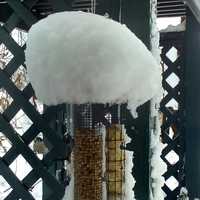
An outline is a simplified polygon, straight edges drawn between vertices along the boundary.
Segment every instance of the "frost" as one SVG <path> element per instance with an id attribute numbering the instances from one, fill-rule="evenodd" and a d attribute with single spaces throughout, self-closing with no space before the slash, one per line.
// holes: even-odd
<path id="1" fill-rule="evenodd" d="M 130 151 L 126 151 L 125 154 L 125 200 L 135 200 L 134 188 L 136 183 L 136 181 L 133 176 L 132 174 L 133 164 L 133 156 L 134 152 Z M 127 144 L 131 141 L 131 137 L 130 139 L 126 133 L 125 136 L 125 143 Z M 124 132 L 126 131 L 124 127 Z"/>
<path id="2" fill-rule="evenodd" d="M 162 189 L 163 185 L 164 187 L 165 180 L 163 176 L 163 174 L 167 171 L 167 167 L 166 163 L 162 160 L 161 156 L 164 145 L 161 141 L 160 136 L 161 138 L 161 134 L 160 125 L 161 127 L 159 115 L 157 108 L 156 110 L 154 106 L 158 106 L 157 101 L 158 103 L 160 98 L 158 95 L 158 97 L 151 100 L 151 113 L 150 120 L 151 118 L 150 129 L 150 135 L 151 133 L 150 144 L 150 199 L 153 200 L 164 200 L 165 195 Z"/>
<path id="3" fill-rule="evenodd" d="M 26 53 L 26 62 L 29 76 L 38 98 L 46 104 L 51 105 L 57 104 L 65 102 L 70 103 L 119 103 L 123 103 L 128 101 L 130 109 L 134 112 L 137 106 L 141 105 L 155 95 L 158 90 L 159 84 L 161 80 L 161 72 L 159 67 L 152 55 L 145 46 L 126 26 L 105 17 L 89 13 L 79 12 L 64 12 L 53 14 L 33 25 L 29 32 Z"/>
<path id="4" fill-rule="evenodd" d="M 103 126 L 100 126 L 100 130 L 99 130 L 101 134 L 102 132 L 102 139 L 103 143 L 102 146 L 103 144 L 102 155 L 103 153 L 102 158 L 103 158 L 102 163 L 103 166 L 101 167 L 103 168 L 102 171 L 102 177 L 105 177 L 106 173 L 106 130 L 105 126 L 101 125 Z M 107 200 L 107 194 L 106 181 L 103 181 L 102 184 L 102 200 Z M 98 130 L 99 128 L 97 128 L 97 132 Z"/>
<path id="5" fill-rule="evenodd" d="M 163 176 L 162 175 L 167 171 L 167 167 L 163 160 L 162 162 L 161 156 L 160 158 L 164 145 L 161 143 L 160 138 L 160 132 L 157 133 L 152 131 L 151 136 L 151 142 L 152 140 L 151 147 L 152 156 L 151 159 L 151 183 L 153 199 L 156 200 L 160 200 L 164 199 L 164 193 L 162 189 L 162 186 L 164 186 L 165 180 Z"/>
<path id="6" fill-rule="evenodd" d="M 69 184 L 66 188 L 64 198 L 63 196 L 63 200 L 74 200 L 74 171 L 73 160 L 73 156 L 72 158 L 72 162 L 67 164 L 67 171 L 70 175 L 71 179 Z"/>
<path id="7" fill-rule="evenodd" d="M 159 105 L 162 95 L 163 92 L 161 82 L 159 86 L 159 91 L 158 91 L 156 96 L 155 96 L 151 99 L 150 118 L 150 172 L 150 199 L 153 200 L 164 200 L 165 195 L 162 189 L 162 186 L 164 186 L 165 180 L 163 176 L 162 176 L 167 170 L 167 166 L 163 160 L 161 158 L 162 151 L 164 147 L 164 144 L 162 144 L 160 137 L 161 136 L 160 121 L 159 113 L 158 108 L 159 110 Z M 158 63 L 159 64 L 161 60 L 160 56 L 161 52 L 159 47 L 159 43 L 160 37 L 156 22 L 156 10 L 157 0 L 151 0 L 151 50 Z"/>
<path id="8" fill-rule="evenodd" d="M 178 200 L 189 200 L 188 194 L 188 190 L 184 187 L 182 187 L 180 191 L 180 194 L 178 196 Z"/>
<path id="9" fill-rule="evenodd" d="M 157 9 L 156 4 L 157 6 L 157 0 L 151 0 L 151 16 L 150 20 L 151 24 L 151 35 L 150 33 L 151 39 L 150 37 L 151 41 L 151 44 L 150 42 L 151 47 L 151 51 L 158 64 L 160 64 L 161 60 L 160 53 L 161 55 L 161 49 L 159 48 L 160 38 L 160 34 L 158 30 L 157 21 Z"/>

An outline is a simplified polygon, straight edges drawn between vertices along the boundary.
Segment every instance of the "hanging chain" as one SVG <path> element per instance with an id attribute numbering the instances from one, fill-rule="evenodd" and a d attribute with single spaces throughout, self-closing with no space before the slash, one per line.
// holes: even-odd
<path id="1" fill-rule="evenodd" d="M 91 0 L 91 12 L 95 14 L 96 12 L 96 0 Z"/>

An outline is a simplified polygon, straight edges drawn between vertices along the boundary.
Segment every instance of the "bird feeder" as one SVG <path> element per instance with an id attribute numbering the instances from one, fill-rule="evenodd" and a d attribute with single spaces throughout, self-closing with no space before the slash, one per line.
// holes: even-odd
<path id="1" fill-rule="evenodd" d="M 62 12 L 51 15 L 32 26 L 29 33 L 26 52 L 26 62 L 29 76 L 38 98 L 47 105 L 55 105 L 63 103 L 74 104 L 74 139 L 75 143 L 74 147 L 72 163 L 73 195 L 75 200 L 103 200 L 107 199 L 112 200 L 133 198 L 134 194 L 127 192 L 127 188 L 131 190 L 126 184 L 127 179 L 131 177 L 132 155 L 128 159 L 126 152 L 122 147 L 126 145 L 127 139 L 123 126 L 120 122 L 120 112 L 118 112 L 121 104 L 127 104 L 128 108 L 135 117 L 136 108 L 154 96 L 156 92 L 160 89 L 160 71 L 159 67 L 151 54 L 144 45 L 126 26 L 105 17 L 89 13 L 79 12 Z M 127 159 L 130 163 L 127 165 Z"/>

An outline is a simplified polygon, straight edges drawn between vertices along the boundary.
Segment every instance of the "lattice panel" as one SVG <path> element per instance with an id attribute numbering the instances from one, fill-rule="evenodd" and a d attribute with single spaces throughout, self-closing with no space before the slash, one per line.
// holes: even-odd
<path id="1" fill-rule="evenodd" d="M 180 32 L 181 33 L 164 33 L 161 37 L 160 45 L 162 49 L 161 58 L 162 58 L 163 74 L 162 73 L 163 79 L 162 84 L 165 91 L 164 96 L 161 102 L 160 108 L 163 116 L 163 120 L 161 129 L 162 131 L 162 141 L 166 146 L 163 151 L 161 157 L 166 163 L 168 167 L 167 171 L 164 175 L 166 181 L 163 190 L 165 192 L 167 200 L 175 200 L 179 194 L 181 187 L 185 186 L 184 179 L 185 179 L 184 174 L 184 118 L 184 80 L 183 49 L 183 44 L 184 33 Z"/>
<path id="2" fill-rule="evenodd" d="M 36 6 L 37 0 L 26 0 L 22 1 L 14 0 L 7 0 L 8 5 L 11 9 L 10 15 L 6 22 L 0 26 L 0 45 L 3 44 L 7 50 L 9 56 L 11 57 L 4 63 L 0 69 L 0 90 L 5 91 L 10 100 L 6 107 L 2 108 L 0 114 L 0 130 L 10 142 L 10 148 L 0 159 L 0 173 L 11 188 L 10 192 L 5 199 L 6 200 L 22 199 L 25 200 L 33 200 L 34 198 L 31 193 L 31 190 L 36 182 L 41 179 L 52 192 L 45 198 L 51 200 L 61 199 L 64 193 L 65 189 L 64 185 L 57 180 L 53 175 L 49 173 L 48 169 L 54 161 L 60 159 L 60 160 L 65 159 L 67 153 L 71 151 L 70 148 L 59 134 L 63 125 L 61 120 L 56 122 L 56 119 L 57 113 L 63 112 L 63 107 L 52 108 L 43 114 L 40 114 L 33 103 L 29 99 L 34 98 L 34 92 L 30 84 L 20 86 L 15 84 L 17 79 L 13 79 L 14 74 L 19 68 L 26 67 L 24 63 L 25 59 L 24 53 L 25 43 L 19 44 L 14 40 L 11 33 L 17 27 L 22 27 L 28 29 L 43 16 L 32 8 Z M 41 132 L 46 139 L 50 147 L 47 153 L 41 161 L 29 146 L 36 137 Z M 9 166 L 19 156 L 26 160 L 30 167 L 28 174 L 20 179 L 16 176 Z M 27 129 L 19 133 L 13 127 L 13 119 L 19 112 L 26 116 L 27 123 L 29 123 Z M 53 12 L 69 9 L 69 4 L 66 4 L 64 0 L 60 0 L 58 1 L 49 1 Z M 52 127 L 52 122 L 57 124 Z"/>

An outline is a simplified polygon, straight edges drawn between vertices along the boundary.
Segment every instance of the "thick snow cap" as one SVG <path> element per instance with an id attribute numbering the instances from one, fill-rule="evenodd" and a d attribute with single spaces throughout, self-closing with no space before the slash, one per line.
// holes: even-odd
<path id="1" fill-rule="evenodd" d="M 155 95 L 160 86 L 161 74 L 159 66 L 151 54 L 142 42 L 124 25 L 102 16 L 89 13 L 79 12 L 62 12 L 53 14 L 33 25 L 29 32 L 26 53 L 26 62 L 29 76 L 34 89 L 38 98 L 44 103 L 48 105 L 53 105 L 66 102 L 69 103 L 123 103 L 128 101 L 131 108 L 135 108 L 139 105 L 145 102 Z"/>

